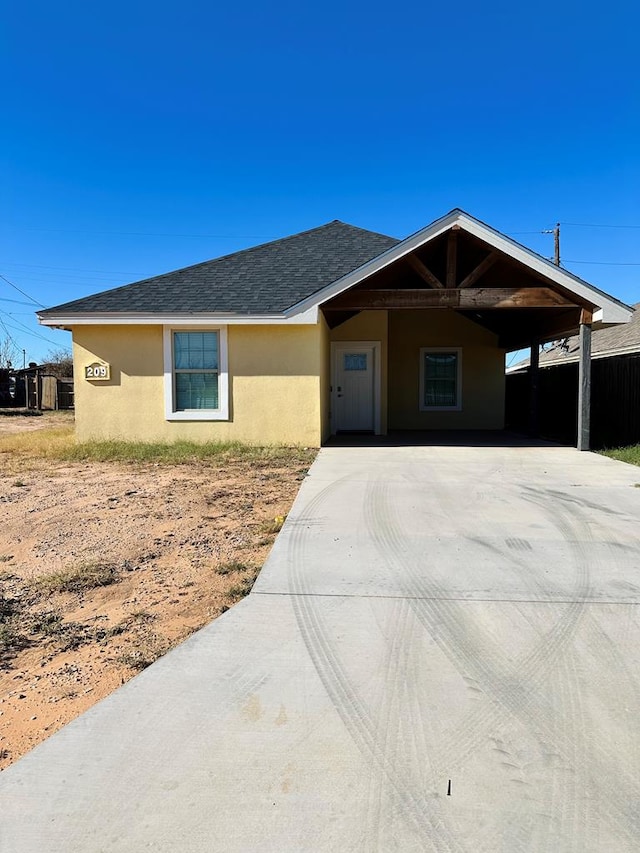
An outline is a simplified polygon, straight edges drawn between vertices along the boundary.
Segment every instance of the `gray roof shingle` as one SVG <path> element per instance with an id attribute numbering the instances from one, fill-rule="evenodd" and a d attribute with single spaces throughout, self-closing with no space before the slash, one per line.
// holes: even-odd
<path id="1" fill-rule="evenodd" d="M 398 243 L 396 239 L 340 222 L 336 220 L 317 228 L 215 259 L 69 302 L 41 311 L 40 315 L 94 312 L 197 313 L 229 312 L 249 315 L 280 313 L 332 283 Z"/>

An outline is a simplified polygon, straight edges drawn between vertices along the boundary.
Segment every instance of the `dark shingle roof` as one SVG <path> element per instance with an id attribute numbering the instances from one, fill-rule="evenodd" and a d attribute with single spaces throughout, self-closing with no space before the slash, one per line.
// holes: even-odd
<path id="1" fill-rule="evenodd" d="M 193 313 L 231 312 L 243 314 L 260 314 L 279 313 L 337 280 L 398 243 L 396 239 L 349 225 L 336 220 L 317 228 L 199 264 L 62 304 L 38 313 L 45 314 L 99 312 Z"/>

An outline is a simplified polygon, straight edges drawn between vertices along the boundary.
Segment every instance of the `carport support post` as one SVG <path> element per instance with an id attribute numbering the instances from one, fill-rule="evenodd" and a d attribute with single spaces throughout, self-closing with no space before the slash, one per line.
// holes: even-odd
<path id="1" fill-rule="evenodd" d="M 579 341 L 580 345 L 579 358 L 578 418 L 577 449 L 581 451 L 586 451 L 590 449 L 590 424 L 591 402 L 591 350 L 592 316 L 591 312 L 583 310 L 581 314 Z"/>
<path id="2" fill-rule="evenodd" d="M 530 365 L 529 378 L 530 382 L 529 411 L 529 434 L 536 438 L 539 434 L 539 343 L 538 339 L 532 339 L 530 347 Z"/>

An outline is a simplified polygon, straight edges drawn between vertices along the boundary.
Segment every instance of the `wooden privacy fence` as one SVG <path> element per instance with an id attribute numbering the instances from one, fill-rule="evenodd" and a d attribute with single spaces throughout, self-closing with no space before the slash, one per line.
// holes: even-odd
<path id="1" fill-rule="evenodd" d="M 591 446 L 595 449 L 640 444 L 640 354 L 598 359 L 592 360 L 591 421 Z M 577 436 L 578 364 L 570 363 L 541 368 L 539 372 L 539 423 L 541 436 L 560 443 L 576 445 Z M 529 373 L 506 375 L 506 426 L 511 429 L 526 432 L 529 426 L 530 396 Z"/>
<path id="2" fill-rule="evenodd" d="M 26 404 L 27 408 L 45 410 L 68 409 L 74 407 L 73 379 L 61 378 L 36 371 L 35 375 L 27 375 L 26 380 L 27 399 Z"/>
<path id="3" fill-rule="evenodd" d="M 38 371 L 14 373 L 6 371 L 0 371 L 0 406 L 43 410 L 74 409 L 74 378 L 61 378 Z"/>

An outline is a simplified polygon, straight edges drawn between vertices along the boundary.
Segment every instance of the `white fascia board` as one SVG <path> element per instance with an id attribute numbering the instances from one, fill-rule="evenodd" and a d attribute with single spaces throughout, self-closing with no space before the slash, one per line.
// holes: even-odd
<path id="1" fill-rule="evenodd" d="M 77 314 L 58 314 L 38 315 L 39 323 L 44 326 L 65 328 L 84 325 L 168 325 L 172 326 L 223 325 L 315 325 L 318 321 L 318 309 L 314 306 L 306 310 L 293 313 L 268 315 L 206 314 L 171 315 L 167 314 L 148 314 L 128 312 L 97 312 Z"/>
<path id="2" fill-rule="evenodd" d="M 624 305 L 614 303 L 609 307 L 604 307 L 594 312 L 593 317 L 593 329 L 599 329 L 626 323 L 630 321 L 633 311 L 631 307 Z"/>
<path id="3" fill-rule="evenodd" d="M 564 288 L 598 307 L 593 318 L 594 323 L 619 324 L 629 322 L 633 309 L 570 273 L 482 223 L 465 213 L 460 213 L 458 224 L 469 233 Z"/>
<path id="4" fill-rule="evenodd" d="M 300 302 L 289 311 L 303 310 L 313 305 L 319 306 L 424 245 L 456 225 L 485 243 L 552 281 L 572 293 L 599 307 L 594 314 L 594 323 L 615 325 L 629 322 L 632 312 L 631 308 L 552 263 L 460 210 L 454 210 L 397 244 L 316 294 Z"/>

